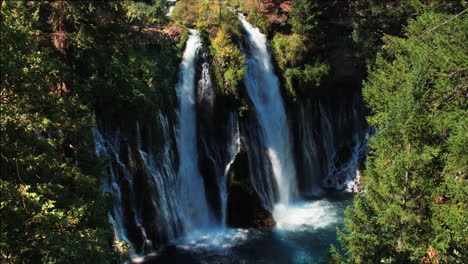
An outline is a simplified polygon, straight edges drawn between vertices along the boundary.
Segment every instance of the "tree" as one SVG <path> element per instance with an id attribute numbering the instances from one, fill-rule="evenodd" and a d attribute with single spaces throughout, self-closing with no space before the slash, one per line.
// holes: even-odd
<path id="1" fill-rule="evenodd" d="M 155 108 L 161 109 L 159 102 L 164 100 L 169 108 L 171 95 L 166 89 L 174 87 L 178 48 L 162 37 L 156 38 L 158 44 L 136 43 L 135 36 L 143 37 L 141 31 L 133 30 L 136 26 L 128 23 L 138 23 L 138 27 L 145 27 L 164 16 L 158 8 L 125 1 L 1 1 L 1 35 L 0 130 L 0 258 L 2 263 L 114 263 L 121 260 L 120 254 L 114 250 L 114 231 L 107 219 L 110 204 L 109 197 L 101 191 L 102 169 L 106 162 L 95 157 L 91 127 L 95 125 L 95 116 L 111 119 L 132 109 L 132 121 L 136 111 L 142 116 L 156 115 Z"/>
<path id="2" fill-rule="evenodd" d="M 292 9 L 290 15 L 290 23 L 292 27 L 293 32 L 303 35 L 307 35 L 312 34 L 317 27 L 318 26 L 320 13 L 319 8 L 317 1 L 313 0 L 314 1 L 306 0 L 292 0 Z"/>
<path id="3" fill-rule="evenodd" d="M 90 163 L 86 171 L 75 166 L 74 162 L 80 162 L 79 155 L 92 146 L 92 138 L 82 136 L 91 124 L 90 113 L 68 89 L 64 81 L 64 70 L 66 66 L 47 43 L 48 37 L 41 32 L 41 11 L 52 6 L 38 2 L 2 1 L 1 83 L 0 156 L 1 179 L 0 184 L 0 231 L 0 247 L 2 263 L 52 263 L 93 261 L 108 263 L 118 259 L 112 247 L 113 232 L 106 218 L 107 202 L 99 187 L 98 172 L 92 170 L 93 166 L 99 171 L 97 162 Z"/>
<path id="4" fill-rule="evenodd" d="M 466 124 L 467 118 L 467 105 L 466 101 L 467 87 L 466 73 L 468 66 L 466 33 L 468 25 L 463 17 L 444 24 L 455 16 L 441 13 L 428 12 L 409 22 L 404 38 L 386 36 L 382 52 L 378 55 L 374 67 L 370 70 L 368 80 L 364 83 L 363 94 L 372 114 L 367 121 L 376 129 L 376 135 L 369 139 L 371 150 L 364 175 L 365 193 L 358 195 L 345 215 L 345 229 L 339 236 L 348 253 L 350 263 L 422 263 L 463 263 L 468 257 L 468 238 L 465 231 L 468 226 L 466 209 L 468 185 L 466 176 L 467 162 L 466 144 L 468 140 Z M 427 33 L 431 29 L 442 24 L 440 28 Z"/>
<path id="5" fill-rule="evenodd" d="M 402 37 L 404 33 L 404 28 L 407 24 L 408 19 L 416 17 L 429 10 L 446 13 L 463 10 L 463 1 L 427 0 L 429 1 L 415 0 L 408 1 L 406 0 L 352 0 L 351 3 L 352 10 L 353 36 L 357 53 L 357 57 L 361 59 L 361 66 L 371 65 L 375 61 L 375 57 L 383 43 L 382 39 L 384 35 L 388 35 Z"/>

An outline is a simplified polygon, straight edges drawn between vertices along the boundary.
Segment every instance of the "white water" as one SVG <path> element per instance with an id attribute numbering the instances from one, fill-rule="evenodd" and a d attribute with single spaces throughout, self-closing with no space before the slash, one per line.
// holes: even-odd
<path id="1" fill-rule="evenodd" d="M 180 65 L 179 82 L 176 88 L 179 103 L 178 116 L 178 127 L 176 133 L 177 146 L 179 157 L 179 167 L 177 176 L 178 180 L 177 188 L 183 216 L 182 220 L 185 232 L 187 234 L 216 226 L 216 221 L 213 217 L 205 193 L 204 181 L 199 171 L 198 162 L 197 136 L 196 125 L 195 70 L 197 53 L 202 47 L 202 43 L 196 31 L 190 29 L 190 35 L 187 42 L 182 61 Z"/>
<path id="2" fill-rule="evenodd" d="M 152 178 L 152 189 L 155 191 L 151 197 L 152 208 L 158 212 L 156 214 L 161 215 L 159 226 L 160 226 L 159 231 L 166 234 L 165 235 L 169 241 L 177 237 L 181 232 L 180 228 L 177 224 L 183 216 L 181 214 L 176 189 L 176 173 L 171 160 L 172 151 L 171 140 L 169 130 L 169 123 L 166 117 L 159 113 L 159 120 L 161 125 L 164 142 L 163 148 L 158 159 L 161 165 L 157 166 L 156 161 L 153 155 L 142 150 L 141 139 L 138 140 L 138 152 L 143 163 L 143 169 Z M 137 129 L 137 138 L 141 136 L 139 129 Z"/>
<path id="3" fill-rule="evenodd" d="M 158 220 L 157 230 L 159 237 L 165 240 L 173 240 L 182 232 L 179 224 L 181 217 L 176 190 L 176 174 L 171 162 L 173 154 L 168 121 L 163 115 L 159 113 L 159 122 L 161 126 L 161 133 L 165 143 L 160 153 L 155 154 L 150 147 L 143 151 L 140 128 L 137 122 L 136 131 L 137 142 L 135 152 L 127 144 L 126 156 L 122 157 L 122 147 L 121 143 L 126 141 L 125 137 L 121 136 L 118 130 L 103 135 L 97 128 L 93 129 L 95 144 L 95 150 L 98 157 L 108 159 L 109 163 L 104 172 L 110 176 L 103 186 L 104 191 L 113 194 L 113 208 L 108 217 L 110 222 L 113 226 L 116 240 L 124 240 L 130 247 L 130 254 L 132 259 L 136 258 L 145 253 L 154 246 L 154 241 L 149 240 L 152 234 L 148 234 L 143 216 L 148 211 L 143 211 L 142 203 L 136 190 L 135 177 L 138 164 L 142 162 L 141 171 L 145 176 L 146 182 L 153 191 L 149 195 L 152 206 L 145 210 L 153 210 L 153 214 Z M 142 241 L 133 241 L 128 237 L 128 227 L 134 234 L 138 233 Z M 134 225 L 127 226 L 126 217 L 132 217 Z M 127 201 L 122 198 L 126 193 Z"/>
<path id="4" fill-rule="evenodd" d="M 339 220 L 336 209 L 333 204 L 326 200 L 317 200 L 319 201 L 307 202 L 302 202 L 296 203 L 287 207 L 282 205 L 278 205 L 273 213 L 273 217 L 277 222 L 276 228 L 282 230 L 299 231 L 310 228 L 318 229 L 327 227 L 328 225 L 335 224 Z"/>
<path id="5" fill-rule="evenodd" d="M 103 185 L 103 191 L 113 194 L 113 206 L 112 210 L 108 215 L 109 222 L 113 225 L 115 240 L 124 240 L 130 247 L 129 252 L 132 258 L 138 256 L 139 249 L 135 248 L 132 242 L 128 237 L 128 232 L 124 222 L 125 217 L 123 200 L 122 197 L 122 186 L 119 184 L 123 181 L 126 181 L 130 187 L 130 196 L 134 196 L 133 181 L 132 173 L 127 165 L 121 159 L 119 150 L 120 142 L 120 131 L 116 130 L 112 135 L 103 136 L 97 128 L 92 128 L 95 144 L 95 152 L 98 157 L 112 160 L 102 173 L 108 173 L 110 177 Z M 142 245 L 147 245 L 151 242 L 147 239 L 145 230 L 141 223 L 141 218 L 134 201 L 132 201 L 131 214 L 134 218 L 134 220 L 138 227 L 138 231 L 143 237 Z M 128 155 L 128 161 L 132 162 L 131 152 L 129 150 Z"/>
<path id="6" fill-rule="evenodd" d="M 226 154 L 211 158 L 218 164 L 221 177 L 217 177 L 221 203 L 221 220 L 214 217 L 206 197 L 204 183 L 198 164 L 196 98 L 195 61 L 202 44 L 196 31 L 191 30 L 180 68 L 179 82 L 176 88 L 179 102 L 178 117 L 178 127 L 176 133 L 177 146 L 179 157 L 179 167 L 177 173 L 172 167 L 172 149 L 167 119 L 160 115 L 165 148 L 159 156 L 147 149 L 141 138 L 140 128 L 137 123 L 137 152 L 128 151 L 128 157 L 120 157 L 119 134 L 104 137 L 96 130 L 96 153 L 115 160 L 110 168 L 111 179 L 104 189 L 114 194 L 114 206 L 108 220 L 113 224 L 117 238 L 131 243 L 128 238 L 124 219 L 129 212 L 124 212 L 122 195 L 126 190 L 121 187 L 122 177 L 130 183 L 131 200 L 139 199 L 133 186 L 132 164 L 141 161 L 144 172 L 151 176 L 151 187 L 154 191 L 151 198 L 152 210 L 156 211 L 158 231 L 162 233 L 180 248 L 191 251 L 235 248 L 252 239 L 259 239 L 256 231 L 241 229 L 229 229 L 219 230 L 220 226 L 225 226 L 228 194 L 227 185 L 228 173 L 240 148 L 239 124 L 235 112 L 229 116 Z M 278 84 L 267 48 L 266 38 L 241 15 L 241 20 L 248 33 L 248 70 L 245 81 L 248 93 L 254 105 L 261 132 L 259 134 L 262 138 L 252 151 L 257 151 L 267 160 L 266 167 L 271 167 L 271 175 L 257 179 L 265 189 L 265 193 L 271 197 L 265 200 L 272 201 L 273 215 L 277 223 L 277 231 L 281 240 L 290 240 L 291 236 L 335 226 L 341 218 L 331 202 L 324 200 L 309 202 L 301 202 L 297 200 L 296 172 L 291 148 L 292 140 Z M 299 133 L 304 145 L 302 150 L 311 168 L 320 161 L 320 155 L 325 160 L 327 173 L 325 178 L 335 187 L 341 187 L 343 175 L 348 183 L 356 171 L 362 144 L 357 140 L 350 159 L 346 164 L 334 162 L 337 157 L 334 150 L 332 116 L 320 107 L 321 123 L 320 128 L 326 132 L 320 139 L 327 148 L 324 153 L 318 153 L 317 143 L 312 140 L 308 143 L 304 139 L 314 137 L 314 129 L 311 125 Z M 133 201 L 130 210 L 137 228 L 127 227 L 130 235 L 134 232 L 140 233 L 143 239 L 142 244 L 147 248 L 154 248 L 154 244 L 149 239 L 151 228 L 146 229 L 141 206 L 137 206 L 138 201 Z M 198 85 L 210 87 L 209 64 L 203 66 L 201 79 Z M 310 185 L 312 192 L 319 189 L 320 183 L 314 180 L 321 175 L 311 175 Z M 301 119 L 306 119 L 307 111 L 301 109 Z M 133 255 L 133 261 L 140 261 L 138 255 Z M 297 256 L 309 251 L 301 249 Z M 302 242 L 297 244 L 292 246 L 300 248 Z M 277 197 L 274 190 L 278 189 Z"/>
<path id="7" fill-rule="evenodd" d="M 367 143 L 365 135 L 367 132 L 363 128 L 355 127 L 352 128 L 353 132 L 352 144 L 349 146 L 350 152 L 348 159 L 344 161 L 339 157 L 334 140 L 334 133 L 346 123 L 346 114 L 341 114 L 333 120 L 337 127 L 333 129 L 330 111 L 329 111 L 321 103 L 319 107 L 320 111 L 322 134 L 323 146 L 325 147 L 324 164 L 324 171 L 325 177 L 322 182 L 323 186 L 340 190 L 357 190 L 355 181 L 358 180 L 358 171 L 361 159 L 368 153 Z M 348 117 L 353 124 L 359 124 L 359 118 L 355 107 L 353 107 L 352 112 Z"/>
<path id="8" fill-rule="evenodd" d="M 132 245 L 130 241 L 127 236 L 127 231 L 123 224 L 123 219 L 124 217 L 122 205 L 122 197 L 121 193 L 120 188 L 117 183 L 117 176 L 112 166 L 108 166 L 110 178 L 103 186 L 103 191 L 113 194 L 114 200 L 112 211 L 108 216 L 109 221 L 113 226 L 115 236 L 115 240 L 123 240 L 131 246 Z M 110 158 L 110 156 L 115 154 L 111 149 L 112 145 L 107 142 L 96 127 L 93 127 L 92 131 L 94 139 L 95 147 L 95 152 L 98 157 L 106 158 Z M 135 250 L 131 247 L 130 250 L 132 252 Z"/>
<path id="9" fill-rule="evenodd" d="M 168 13 L 165 15 L 169 17 L 170 16 L 171 16 L 175 8 L 175 6 L 170 6 L 168 9 Z"/>
<path id="10" fill-rule="evenodd" d="M 294 204 L 287 208 L 287 214 L 281 215 L 284 225 L 273 230 L 249 229 L 235 228 L 209 232 L 185 237 L 174 241 L 174 246 L 166 252 L 162 249 L 155 257 L 148 256 L 145 263 L 159 263 L 163 264 L 182 263 L 218 263 L 222 264 L 243 263 L 247 264 L 268 263 L 277 264 L 290 263 L 294 264 L 313 263 L 318 263 L 320 259 L 326 258 L 330 244 L 336 243 L 336 228 L 342 226 L 344 208 L 349 204 L 349 200 L 337 200 L 324 199 L 311 202 L 302 202 Z"/>
<path id="11" fill-rule="evenodd" d="M 258 120 L 264 137 L 265 145 L 272 168 L 274 183 L 270 182 L 264 184 L 271 185 L 275 184 L 278 190 L 278 197 L 275 207 L 279 206 L 283 207 L 294 201 L 297 195 L 296 174 L 292 150 L 291 149 L 291 140 L 288 122 L 279 88 L 278 79 L 274 72 L 272 61 L 267 46 L 267 39 L 257 28 L 248 23 L 243 15 L 239 13 L 239 17 L 247 33 L 248 49 L 247 60 L 248 66 L 245 79 L 245 83 L 248 94 L 254 105 Z M 267 200 L 276 200 L 271 198 Z M 271 193 L 268 195 L 275 195 Z"/>
<path id="12" fill-rule="evenodd" d="M 218 184 L 219 185 L 221 200 L 221 222 L 224 228 L 226 226 L 227 214 L 227 205 L 228 193 L 227 188 L 228 180 L 228 176 L 231 166 L 234 162 L 236 157 L 240 150 L 241 146 L 241 142 L 237 114 L 233 113 L 230 113 L 228 125 L 228 136 L 227 149 L 228 161 L 221 178 Z"/>

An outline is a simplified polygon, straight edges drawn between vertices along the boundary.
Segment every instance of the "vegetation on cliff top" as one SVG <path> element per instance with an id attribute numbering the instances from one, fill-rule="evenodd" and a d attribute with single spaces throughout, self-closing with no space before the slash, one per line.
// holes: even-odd
<path id="1" fill-rule="evenodd" d="M 232 1 L 233 5 L 237 6 L 240 10 L 246 13 L 250 21 L 259 27 L 266 35 L 271 37 L 272 51 L 280 70 L 278 74 L 281 78 L 283 87 L 286 91 L 287 98 L 292 101 L 318 93 L 319 86 L 323 85 L 331 70 L 326 57 L 317 51 L 317 47 L 323 45 L 323 36 L 324 26 L 320 21 L 322 14 L 317 1 L 299 0 L 291 1 Z"/>
<path id="2" fill-rule="evenodd" d="M 181 0 L 176 3 L 174 12 L 171 17 L 177 22 L 190 27 L 195 27 L 200 33 L 209 46 L 210 52 L 212 56 L 211 65 L 216 81 L 216 86 L 221 94 L 228 95 L 238 96 L 238 91 L 242 84 L 245 71 L 245 57 L 241 52 L 238 44 L 243 35 L 242 25 L 233 11 L 229 10 L 226 4 L 219 1 Z"/>

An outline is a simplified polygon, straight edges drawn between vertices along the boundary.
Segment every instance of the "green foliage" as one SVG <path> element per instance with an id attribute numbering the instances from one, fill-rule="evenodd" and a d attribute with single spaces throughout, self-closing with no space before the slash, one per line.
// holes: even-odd
<path id="1" fill-rule="evenodd" d="M 306 95 L 320 86 L 325 78 L 329 73 L 330 69 L 328 64 L 317 60 L 311 64 L 305 61 L 305 55 L 307 51 L 305 45 L 305 37 L 298 34 L 286 35 L 276 34 L 272 41 L 273 51 L 279 67 L 284 79 L 284 85 L 290 97 L 295 101 L 298 95 L 302 96 Z"/>
<path id="2" fill-rule="evenodd" d="M 112 248 L 112 230 L 106 220 L 107 203 L 101 192 L 98 179 L 94 176 L 87 175 L 73 165 L 74 156 L 81 152 L 77 138 L 83 140 L 82 146 L 91 138 L 83 139 L 78 135 L 90 125 L 89 110 L 80 104 L 76 95 L 65 95 L 61 73 L 65 66 L 54 54 L 52 50 L 41 46 L 41 39 L 34 41 L 33 36 L 41 38 L 39 28 L 41 3 L 8 1 L 2 3 L 2 22 L 1 65 L 2 69 L 0 139 L 1 149 L 0 166 L 1 170 L 0 195 L 1 238 L 0 243 L 2 263 L 44 263 L 85 262 L 92 259 L 105 264 L 118 260 Z"/>
<path id="3" fill-rule="evenodd" d="M 217 78 L 223 81 L 218 83 L 218 87 L 223 87 L 222 91 L 226 94 L 237 94 L 237 89 L 244 78 L 245 68 L 244 70 L 245 57 L 239 49 L 232 38 L 233 33 L 228 24 L 224 24 L 219 29 L 217 34 L 211 44 L 211 48 L 215 57 L 215 61 L 217 65 L 218 71 L 222 74 L 222 78 Z"/>
<path id="4" fill-rule="evenodd" d="M 158 11 L 162 8 L 156 6 L 146 6 L 142 3 L 135 3 L 124 1 L 120 5 L 115 3 L 115 11 L 100 18 L 100 21 L 116 20 L 115 23 L 99 23 L 90 15 L 89 22 L 72 21 L 68 22 L 77 28 L 67 34 L 70 40 L 69 48 L 65 51 L 70 63 L 70 68 L 74 69 L 72 83 L 82 101 L 92 108 L 96 107 L 97 116 L 104 115 L 109 118 L 135 119 L 134 112 L 138 113 L 137 118 L 141 120 L 151 120 L 159 109 L 165 108 L 161 106 L 171 107 L 174 102 L 173 87 L 175 82 L 178 62 L 181 47 L 159 35 L 152 35 L 144 32 L 155 20 L 160 21 L 164 20 L 154 15 L 166 16 Z M 130 26 L 125 23 L 133 22 L 137 23 Z M 132 115 L 127 116 L 130 111 Z"/>
<path id="5" fill-rule="evenodd" d="M 333 245 L 331 245 L 329 252 L 329 257 L 327 263 L 330 264 L 344 264 L 345 262 L 345 260 L 337 248 Z"/>
<path id="6" fill-rule="evenodd" d="M 374 67 L 370 70 L 368 80 L 364 83 L 363 95 L 373 115 L 367 120 L 376 130 L 376 135 L 370 139 L 371 150 L 363 176 L 366 192 L 356 197 L 352 206 L 346 211 L 345 230 L 339 236 L 347 251 L 350 263 L 463 263 L 468 257 L 468 238 L 466 233 L 468 212 L 466 208 L 468 187 L 466 175 L 467 171 L 467 135 L 466 73 L 468 69 L 467 42 L 468 22 L 462 17 L 450 20 L 454 16 L 441 13 L 427 12 L 415 20 L 410 20 L 406 32 L 406 38 L 385 36 L 382 53 L 378 55 Z"/>
<path id="7" fill-rule="evenodd" d="M 185 30 L 184 30 L 181 36 L 179 43 L 178 42 L 177 47 L 180 51 L 181 50 L 184 48 L 187 41 L 189 37 L 190 33 L 191 32 L 187 29 Z"/>
<path id="8" fill-rule="evenodd" d="M 297 34 L 288 35 L 276 34 L 272 41 L 273 51 L 278 63 L 278 66 L 283 70 L 290 67 L 294 67 L 298 66 L 298 63 L 302 61 L 305 53 L 305 45 L 303 37 Z"/>
<path id="9" fill-rule="evenodd" d="M 290 23 L 292 27 L 293 32 L 303 35 L 309 35 L 313 33 L 317 29 L 319 22 L 320 11 L 317 0 L 293 0 L 292 3 L 293 8 L 292 8 L 290 16 Z"/>
<path id="10" fill-rule="evenodd" d="M 383 43 L 381 38 L 385 35 L 398 36 L 403 36 L 403 30 L 407 23 L 408 19 L 414 18 L 423 13 L 429 11 L 434 11 L 446 13 L 451 13 L 455 11 L 461 11 L 465 1 L 427 0 L 429 1 L 415 0 L 408 1 L 406 0 L 384 0 L 380 1 L 368 0 L 352 0 L 353 4 L 352 21 L 354 29 L 353 36 L 357 53 L 357 57 L 361 59 L 363 65 L 371 65 L 374 61 L 377 53 Z"/>
<path id="11" fill-rule="evenodd" d="M 182 1 L 177 1 L 173 12 L 171 16 L 171 19 L 186 26 L 190 27 L 192 26 L 198 21 L 201 8 L 202 8 L 202 1 L 198 0 L 191 0 L 193 1 L 185 0 L 180 0 Z"/>
<path id="12" fill-rule="evenodd" d="M 165 15 L 167 13 L 166 2 L 162 0 L 153 1 L 152 6 L 141 2 L 125 1 L 123 5 L 126 11 L 126 15 L 128 23 L 136 23 L 140 25 L 144 25 L 149 23 L 153 24 L 154 23 L 162 23 L 166 22 L 167 18 Z"/>
<path id="13" fill-rule="evenodd" d="M 319 19 L 322 14 L 318 6 L 318 1 L 294 0 L 292 3 L 292 8 L 289 14 L 288 22 L 292 27 L 287 30 L 286 34 L 278 32 L 274 35 L 272 42 L 274 56 L 278 65 L 281 70 L 282 80 L 282 85 L 286 89 L 289 100 L 294 101 L 305 96 L 315 95 L 320 93 L 319 87 L 323 89 L 325 85 L 325 81 L 331 70 L 326 58 L 323 55 L 316 51 L 316 47 L 320 45 L 317 42 L 321 33 L 321 29 L 319 23 Z"/>
<path id="14" fill-rule="evenodd" d="M 2 1 L 1 6 L 2 13 L 1 26 L 0 147 L 0 200 L 0 257 L 2 263 L 116 263 L 122 259 L 115 249 L 124 254 L 127 247 L 118 241 L 114 243 L 113 231 L 107 219 L 110 201 L 101 191 L 101 171 L 106 162 L 97 158 L 94 153 L 94 144 L 90 129 L 94 124 L 94 116 L 125 116 L 124 112 L 131 111 L 133 120 L 137 111 L 142 117 L 154 115 L 164 101 L 166 107 L 172 107 L 173 94 L 179 50 L 172 42 L 161 37 L 151 42 L 138 43 L 145 36 L 140 29 L 151 23 L 165 19 L 154 11 L 158 8 L 126 1 Z"/>
<path id="15" fill-rule="evenodd" d="M 294 101 L 298 95 L 308 95 L 322 85 L 324 80 L 329 73 L 330 69 L 329 65 L 319 61 L 317 61 L 313 64 L 307 64 L 302 67 L 288 68 L 284 71 L 285 85 L 287 90 Z"/>

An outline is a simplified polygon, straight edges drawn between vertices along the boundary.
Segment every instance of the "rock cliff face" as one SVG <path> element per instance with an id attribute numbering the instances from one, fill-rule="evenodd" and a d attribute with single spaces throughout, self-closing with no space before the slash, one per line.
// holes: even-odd
<path id="1" fill-rule="evenodd" d="M 198 141 L 200 169 L 205 181 L 209 201 L 223 225 L 238 227 L 256 227 L 265 225 L 263 222 L 265 218 L 271 218 L 271 214 L 262 207 L 249 179 L 248 163 L 245 157 L 244 145 L 243 134 L 240 129 L 243 119 L 238 119 L 237 106 L 237 100 L 227 95 L 221 94 L 212 79 L 210 67 L 211 58 L 206 48 L 199 51 L 197 65 L 197 107 Z"/>
<path id="2" fill-rule="evenodd" d="M 236 95 L 225 94 L 213 79 L 213 59 L 208 48 L 208 43 L 204 43 L 202 48 L 198 49 L 195 56 L 195 111 L 197 160 L 209 209 L 213 214 L 217 226 L 271 228 L 275 226 L 270 210 L 260 198 L 254 181 L 271 181 L 271 179 L 254 179 L 251 174 L 271 175 L 260 171 L 271 171 L 272 163 L 262 154 L 254 153 L 263 150 L 264 131 L 259 128 L 257 114 L 245 86 L 241 85 Z M 111 161 L 107 169 L 110 179 L 106 184 L 109 191 L 114 194 L 114 208 L 111 217 L 120 239 L 127 240 L 137 253 L 148 252 L 161 246 L 184 233 L 184 214 L 180 213 L 181 203 L 177 194 L 178 160 L 175 132 L 177 106 L 174 99 L 164 103 L 159 119 L 140 123 L 132 121 L 101 121 L 99 128 L 103 155 Z M 297 169 L 294 177 L 298 184 L 299 195 L 303 198 L 312 198 L 322 195 L 325 189 L 345 189 L 348 181 L 353 178 L 365 155 L 365 135 L 367 126 L 364 119 L 365 110 L 360 99 L 358 86 L 351 84 L 355 78 L 354 61 L 346 41 L 351 31 L 343 20 L 346 16 L 346 0 L 332 3 L 322 2 L 329 7 L 324 16 L 330 19 L 324 22 L 330 29 L 322 41 L 323 45 L 319 47 L 322 56 L 328 58 L 333 69 L 329 86 L 321 96 L 306 98 L 285 104 L 286 112 L 286 121 L 291 129 L 290 134 L 291 159 Z M 264 1 L 262 7 L 274 30 L 291 31 L 286 21 L 291 8 L 291 1 Z M 153 43 L 163 39 L 176 41 L 181 38 L 182 31 L 175 26 L 135 29 L 134 36 L 137 41 Z M 278 199 L 279 188 L 273 184 L 269 191 L 271 200 Z M 248 45 L 246 41 L 241 41 L 240 46 Z M 240 111 L 240 106 L 248 108 Z"/>
<path id="3" fill-rule="evenodd" d="M 167 188 L 171 187 L 169 179 L 175 176 L 175 168 L 177 164 L 177 157 L 174 151 L 174 136 L 167 119 L 161 114 L 160 119 L 148 124 L 141 124 L 127 121 L 120 124 L 109 121 L 100 121 L 94 133 L 97 154 L 108 161 L 104 173 L 108 175 L 108 179 L 103 184 L 105 191 L 113 194 L 113 208 L 108 217 L 114 225 L 115 232 L 119 239 L 125 241 L 131 245 L 134 252 L 147 252 L 169 241 L 182 231 L 179 223 L 180 219 L 171 211 L 173 206 L 173 193 Z"/>

